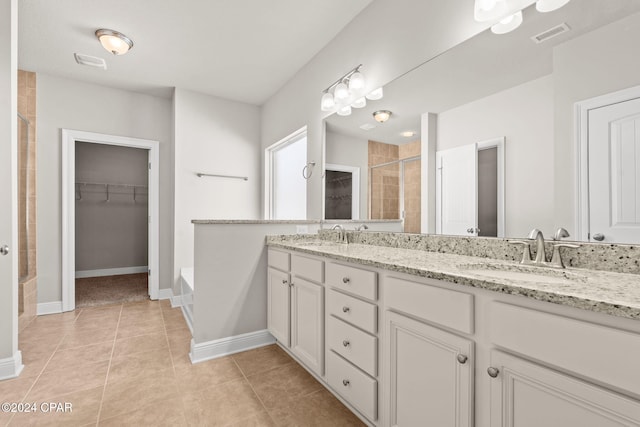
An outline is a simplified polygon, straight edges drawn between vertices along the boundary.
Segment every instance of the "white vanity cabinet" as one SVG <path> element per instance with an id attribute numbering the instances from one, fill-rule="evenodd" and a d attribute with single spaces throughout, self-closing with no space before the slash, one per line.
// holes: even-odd
<path id="1" fill-rule="evenodd" d="M 474 341 L 432 325 L 442 323 L 450 328 L 474 329 L 468 314 L 472 313 L 473 295 L 446 290 L 420 283 L 389 277 L 384 277 L 385 313 L 385 339 L 383 347 L 386 360 L 384 370 L 386 418 L 384 426 L 420 426 L 424 425 L 468 427 L 474 426 Z M 462 323 L 456 314 L 456 309 L 462 309 Z"/>
<path id="2" fill-rule="evenodd" d="M 324 287 L 322 283 L 324 278 L 324 262 L 318 259 L 269 248 L 268 255 L 268 330 L 282 345 L 288 348 L 311 370 L 320 376 L 324 376 Z"/>

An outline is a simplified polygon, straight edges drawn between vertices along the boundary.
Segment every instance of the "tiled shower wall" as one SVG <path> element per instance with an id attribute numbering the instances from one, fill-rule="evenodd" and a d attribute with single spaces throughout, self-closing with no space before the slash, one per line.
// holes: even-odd
<path id="1" fill-rule="evenodd" d="M 19 200 L 19 330 L 24 329 L 29 322 L 35 318 L 37 310 L 37 282 L 36 259 L 36 73 L 18 70 L 18 112 L 29 120 L 29 138 L 27 142 L 25 125 L 18 120 L 19 165 L 20 181 L 18 198 Z"/>

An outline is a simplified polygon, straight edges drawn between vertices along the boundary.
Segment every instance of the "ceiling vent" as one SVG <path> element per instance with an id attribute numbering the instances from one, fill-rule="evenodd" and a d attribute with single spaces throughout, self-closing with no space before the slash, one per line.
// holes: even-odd
<path id="1" fill-rule="evenodd" d="M 565 23 L 561 23 L 563 24 L 558 25 L 547 30 L 530 38 L 537 44 L 545 42 L 554 37 L 567 32 L 572 29 Z"/>
<path id="2" fill-rule="evenodd" d="M 366 123 L 360 126 L 360 128 L 364 130 L 371 130 L 377 127 L 376 126 L 376 125 L 368 123 Z"/>
<path id="3" fill-rule="evenodd" d="M 105 70 L 107 69 L 106 63 L 104 59 L 87 55 L 82 54 L 74 53 L 74 56 L 77 63 L 81 65 L 84 65 L 102 69 Z"/>

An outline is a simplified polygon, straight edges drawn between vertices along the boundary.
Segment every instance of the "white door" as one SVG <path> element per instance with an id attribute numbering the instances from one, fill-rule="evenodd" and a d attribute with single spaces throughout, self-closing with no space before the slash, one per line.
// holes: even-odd
<path id="1" fill-rule="evenodd" d="M 436 152 L 436 232 L 440 234 L 453 235 L 477 236 L 477 150 L 476 143 L 464 146 Z"/>
<path id="2" fill-rule="evenodd" d="M 640 403 L 610 391 L 507 354 L 494 350 L 491 355 L 492 367 L 498 369 L 497 376 L 491 380 L 491 427 L 566 427 L 570 426 L 591 427 L 606 427 L 635 426 L 640 425 Z"/>
<path id="3" fill-rule="evenodd" d="M 303 362 L 317 374 L 322 376 L 324 372 L 324 312 L 323 287 L 296 277 L 293 281 L 292 294 L 291 349 Z"/>
<path id="4" fill-rule="evenodd" d="M 590 241 L 599 241 L 621 243 L 640 243 L 640 98 L 589 110 L 588 122 L 589 196 L 589 231 Z"/>
<path id="5" fill-rule="evenodd" d="M 386 385 L 389 398 L 387 413 L 389 426 L 436 426 L 469 427 L 474 426 L 474 386 L 474 371 L 473 342 L 458 336 L 398 314 L 386 311 L 386 335 L 385 352 L 387 359 Z"/>
<path id="6" fill-rule="evenodd" d="M 269 267 L 268 272 L 268 330 L 275 338 L 285 346 L 289 347 L 290 343 L 290 338 L 289 334 L 290 328 L 290 288 L 289 275 Z"/>

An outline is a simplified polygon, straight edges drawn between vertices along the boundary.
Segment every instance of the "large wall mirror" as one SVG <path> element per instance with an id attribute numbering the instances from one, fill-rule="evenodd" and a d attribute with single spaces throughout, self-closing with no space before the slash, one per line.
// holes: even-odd
<path id="1" fill-rule="evenodd" d="M 343 117 L 334 114 L 326 119 L 324 196 L 325 218 L 337 215 L 355 219 L 403 219 L 405 232 L 436 233 L 474 236 L 525 237 L 532 228 L 539 228 L 550 237 L 559 226 L 570 230 L 571 239 L 623 243 L 640 243 L 640 39 L 640 2 L 635 0 L 574 0 L 552 13 L 538 13 L 533 5 L 524 10 L 524 23 L 512 33 L 498 35 L 485 31 L 384 86 L 384 97 Z M 373 112 L 388 109 L 392 116 L 383 124 L 374 120 Z"/>

